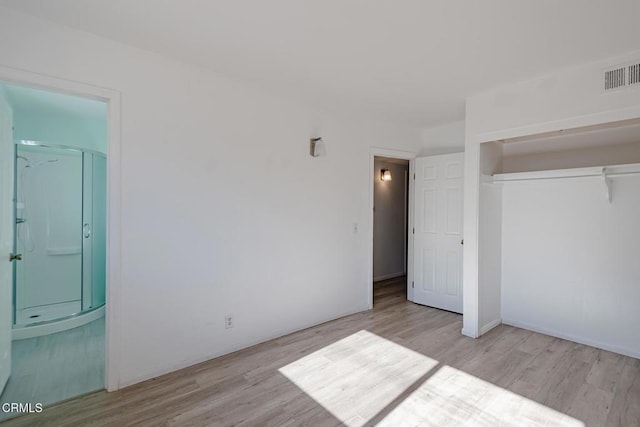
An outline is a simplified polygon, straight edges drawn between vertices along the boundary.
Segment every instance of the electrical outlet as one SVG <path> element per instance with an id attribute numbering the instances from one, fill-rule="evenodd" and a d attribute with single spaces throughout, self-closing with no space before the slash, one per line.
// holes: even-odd
<path id="1" fill-rule="evenodd" d="M 225 328 L 228 329 L 233 328 L 234 326 L 234 319 L 233 315 L 226 315 L 225 318 Z"/>

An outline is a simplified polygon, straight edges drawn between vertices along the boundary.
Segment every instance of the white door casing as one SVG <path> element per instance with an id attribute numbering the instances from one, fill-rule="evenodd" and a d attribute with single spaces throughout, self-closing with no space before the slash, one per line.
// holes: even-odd
<path id="1" fill-rule="evenodd" d="M 462 313 L 462 282 L 463 214 L 463 185 L 464 153 L 452 154 L 417 158 L 415 161 L 414 246 L 413 302 L 455 312 Z"/>
<path id="2" fill-rule="evenodd" d="M 13 317 L 12 312 L 13 296 L 13 267 L 9 260 L 9 256 L 13 249 L 13 235 L 14 231 L 13 204 L 14 156 L 12 136 L 12 111 L 5 99 L 0 94 L 0 395 L 4 389 L 11 372 L 11 346 Z"/>
<path id="3" fill-rule="evenodd" d="M 107 391 L 114 391 L 126 385 L 120 378 L 121 325 L 119 312 L 121 305 L 121 157 L 121 92 L 117 90 L 51 76 L 41 70 L 34 72 L 0 65 L 0 80 L 39 88 L 108 102 L 108 139 L 107 156 L 109 160 L 107 167 L 107 198 L 106 215 L 107 219 L 106 234 L 107 240 L 106 255 L 106 336 L 105 345 L 106 360 L 105 379 Z M 4 261 L 2 254 L 0 254 L 0 261 Z"/>

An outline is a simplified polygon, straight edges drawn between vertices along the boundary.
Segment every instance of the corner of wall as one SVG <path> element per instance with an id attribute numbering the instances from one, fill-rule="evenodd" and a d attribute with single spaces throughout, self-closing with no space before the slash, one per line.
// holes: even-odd
<path id="1" fill-rule="evenodd" d="M 501 318 L 497 318 L 484 324 L 484 325 L 480 327 L 479 334 L 480 336 L 485 334 L 491 330 L 498 326 L 502 323 L 502 319 Z"/>
<path id="2" fill-rule="evenodd" d="M 479 336 L 479 313 L 478 306 L 479 302 L 478 287 L 478 225 L 479 198 L 480 164 L 479 146 L 472 135 L 465 131 L 465 160 L 464 183 L 464 205 L 463 212 L 464 218 L 463 229 L 464 233 L 463 262 L 463 335 L 475 338 Z"/>

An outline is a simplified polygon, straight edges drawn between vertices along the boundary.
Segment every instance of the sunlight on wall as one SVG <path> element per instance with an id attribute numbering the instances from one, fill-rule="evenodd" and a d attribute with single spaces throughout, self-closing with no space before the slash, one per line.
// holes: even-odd
<path id="1" fill-rule="evenodd" d="M 584 427 L 583 422 L 449 366 L 439 366 L 439 362 L 367 331 L 362 330 L 283 367 L 279 371 L 345 425 L 351 427 L 369 424 L 393 426 L 426 424 L 433 425 L 443 425 L 458 424 L 487 426 L 504 425 L 550 425 Z"/>

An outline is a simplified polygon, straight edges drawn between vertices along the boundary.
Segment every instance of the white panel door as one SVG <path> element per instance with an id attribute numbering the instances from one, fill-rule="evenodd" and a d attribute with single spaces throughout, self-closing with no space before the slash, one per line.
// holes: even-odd
<path id="1" fill-rule="evenodd" d="M 464 153 L 417 158 L 415 161 L 414 204 L 414 247 L 413 302 L 455 312 L 462 313 L 462 250 L 463 236 L 462 232 L 463 216 L 463 169 Z"/>
<path id="2" fill-rule="evenodd" d="M 13 206 L 14 152 L 12 137 L 12 112 L 5 100 L 0 95 L 0 395 L 3 390 L 10 375 L 11 365 L 11 337 L 13 320 L 12 311 L 13 300 L 12 295 L 12 286 L 13 268 L 8 259 L 13 248 L 13 235 L 14 229 Z"/>

